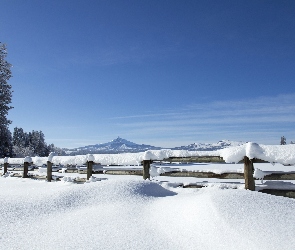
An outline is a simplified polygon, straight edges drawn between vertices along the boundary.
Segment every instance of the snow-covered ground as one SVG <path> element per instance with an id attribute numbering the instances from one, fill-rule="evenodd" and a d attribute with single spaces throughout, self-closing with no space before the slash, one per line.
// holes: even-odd
<path id="1" fill-rule="evenodd" d="M 78 176 L 86 177 L 77 173 L 54 173 L 54 175 L 65 176 L 65 181 L 51 182 L 13 177 L 0 177 L 0 210 L 2 215 L 0 226 L 1 249 L 184 249 L 248 249 L 293 249 L 295 244 L 294 232 L 295 228 L 295 200 L 261 193 L 248 191 L 243 189 L 244 183 L 243 179 L 234 180 L 203 179 L 154 176 L 152 181 L 144 181 L 141 176 L 112 175 L 96 174 L 93 182 L 78 184 L 67 181 Z M 198 171 L 209 170 L 215 172 L 242 171 L 242 164 L 176 164 L 169 167 Z M 254 165 L 262 170 L 275 171 L 294 171 L 295 167 L 269 163 Z M 187 189 L 176 187 L 178 182 L 197 183 L 209 183 L 208 187 L 197 189 Z M 256 186 L 264 185 L 257 181 Z"/>

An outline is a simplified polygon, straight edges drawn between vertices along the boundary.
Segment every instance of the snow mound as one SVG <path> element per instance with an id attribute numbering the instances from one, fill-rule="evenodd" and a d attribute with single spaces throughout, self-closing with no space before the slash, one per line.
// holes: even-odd
<path id="1" fill-rule="evenodd" d="M 133 183 L 132 191 L 134 195 L 138 195 L 146 197 L 160 197 L 173 196 L 177 194 L 177 193 L 170 191 L 164 188 L 160 185 L 156 183 L 148 181 L 143 181 L 145 182 L 140 181 L 139 182 Z"/>
<path id="2" fill-rule="evenodd" d="M 174 188 L 166 189 L 154 182 L 133 180 L 112 180 L 77 184 L 61 182 L 44 182 L 27 179 L 0 178 L 0 210 L 2 214 L 0 228 L 2 249 L 128 249 L 142 250 L 155 249 L 161 250 L 192 249 L 207 250 L 211 249 L 244 250 L 259 250 L 293 249 L 295 242 L 294 234 L 295 206 L 295 201 L 287 198 L 279 197 L 243 190 L 236 190 L 212 188 L 203 188 L 199 190 Z"/>
<path id="3" fill-rule="evenodd" d="M 292 249 L 295 242 L 293 235 L 294 229 L 293 219 L 295 219 L 295 201 L 287 198 L 273 196 L 251 191 L 213 188 L 202 188 L 201 190 L 178 197 L 178 202 L 171 204 L 174 197 L 169 197 L 157 201 L 153 206 L 153 211 L 165 210 L 165 213 L 154 213 L 152 217 L 154 221 L 161 221 L 155 225 L 158 231 L 162 231 L 170 239 L 174 249 L 205 249 L 250 250 L 263 249 L 267 250 L 272 249 Z"/>

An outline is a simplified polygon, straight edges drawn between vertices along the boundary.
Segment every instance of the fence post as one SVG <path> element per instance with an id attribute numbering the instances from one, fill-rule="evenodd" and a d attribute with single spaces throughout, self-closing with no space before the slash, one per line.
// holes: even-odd
<path id="1" fill-rule="evenodd" d="M 86 164 L 87 168 L 87 180 L 89 180 L 89 179 L 92 175 L 93 168 L 93 164 L 95 160 L 95 158 L 92 154 L 88 154 L 87 156 L 87 160 Z"/>
<path id="2" fill-rule="evenodd" d="M 51 182 L 52 178 L 52 172 L 53 158 L 56 154 L 53 152 L 51 152 L 48 157 L 47 162 L 47 181 L 50 182 Z"/>
<path id="3" fill-rule="evenodd" d="M 9 163 L 4 163 L 3 170 L 3 175 L 7 173 L 7 171 Z"/>
<path id="4" fill-rule="evenodd" d="M 143 178 L 144 180 L 149 179 L 150 179 L 150 171 L 149 173 L 150 167 L 150 160 L 143 160 Z"/>
<path id="5" fill-rule="evenodd" d="M 5 157 L 4 160 L 3 173 L 4 176 L 7 172 L 9 163 L 8 162 L 8 157 Z"/>
<path id="6" fill-rule="evenodd" d="M 250 191 L 255 191 L 255 183 L 253 175 L 254 168 L 253 163 L 247 156 L 244 156 L 244 171 L 245 185 L 245 189 L 252 190 Z"/>
<path id="7" fill-rule="evenodd" d="M 90 180 L 88 179 L 92 176 L 93 162 L 93 161 L 87 161 L 86 165 L 87 163 L 87 180 Z"/>
<path id="8" fill-rule="evenodd" d="M 52 164 L 53 166 L 52 162 L 48 161 L 47 162 L 47 181 L 50 182 L 51 182 L 52 178 Z"/>
<path id="9" fill-rule="evenodd" d="M 27 156 L 28 157 L 25 157 L 24 161 L 24 165 L 23 176 L 21 177 L 25 178 L 28 178 L 28 167 L 29 165 L 32 161 L 31 157 Z"/>

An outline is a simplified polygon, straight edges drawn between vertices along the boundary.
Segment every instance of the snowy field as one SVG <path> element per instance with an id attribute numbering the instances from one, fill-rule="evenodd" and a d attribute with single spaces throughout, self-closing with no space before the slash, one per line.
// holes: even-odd
<path id="1" fill-rule="evenodd" d="M 122 176 L 97 174 L 94 182 L 76 184 L 67 181 L 51 182 L 13 177 L 0 178 L 1 197 L 0 210 L 2 214 L 0 227 L 1 235 L 0 249 L 201 249 L 293 249 L 295 244 L 294 230 L 295 212 L 295 200 L 244 190 L 243 179 L 235 180 L 228 180 L 184 178 L 157 176 L 153 177 L 152 181 L 144 181 L 141 176 Z M 242 171 L 242 164 L 180 164 L 170 166 L 195 171 L 209 170 L 215 172 Z M 294 171 L 294 166 L 284 166 L 280 164 L 254 164 L 262 170 L 281 171 Z M 177 188 L 177 182 L 208 182 L 212 184 L 207 187 L 199 189 L 191 189 Z M 86 176 L 76 173 L 54 173 L 54 174 L 73 178 Z M 257 185 L 263 185 L 258 180 Z"/>

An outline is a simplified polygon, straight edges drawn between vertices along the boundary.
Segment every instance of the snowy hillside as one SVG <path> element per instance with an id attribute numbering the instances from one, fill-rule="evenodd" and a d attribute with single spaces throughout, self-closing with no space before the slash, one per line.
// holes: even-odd
<path id="1" fill-rule="evenodd" d="M 234 146 L 239 146 L 244 144 L 247 142 L 241 142 L 225 140 L 222 140 L 216 143 L 196 143 L 190 144 L 186 146 L 176 147 L 172 149 L 174 150 L 180 150 L 199 151 L 214 151 Z"/>

